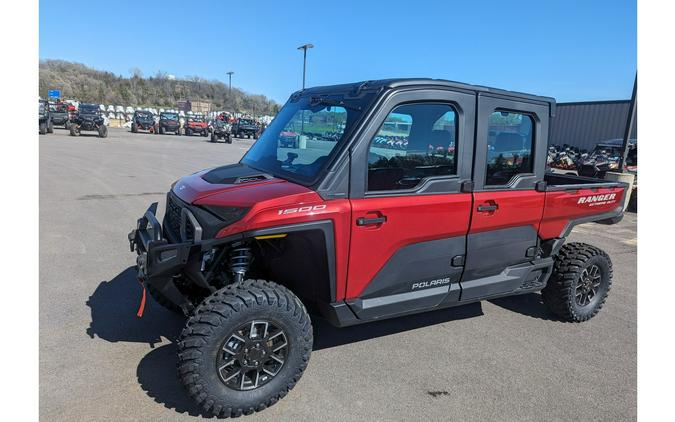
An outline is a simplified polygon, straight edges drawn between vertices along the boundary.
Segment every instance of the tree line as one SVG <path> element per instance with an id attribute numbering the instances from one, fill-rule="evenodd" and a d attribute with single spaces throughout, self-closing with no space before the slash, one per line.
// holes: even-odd
<path id="1" fill-rule="evenodd" d="M 196 76 L 183 79 L 172 78 L 165 72 L 160 71 L 152 76 L 144 76 L 138 68 L 131 68 L 129 78 L 109 72 L 97 70 L 81 64 L 62 60 L 41 60 L 39 66 L 39 96 L 46 98 L 50 89 L 60 89 L 64 98 L 73 99 L 83 102 L 140 107 L 153 107 L 176 108 L 179 100 L 203 101 L 212 103 L 215 110 L 228 110 L 238 112 L 245 112 L 256 115 L 275 115 L 281 106 L 264 95 L 249 94 L 233 86 L 230 93 L 229 86 L 220 81 L 204 79 Z"/>

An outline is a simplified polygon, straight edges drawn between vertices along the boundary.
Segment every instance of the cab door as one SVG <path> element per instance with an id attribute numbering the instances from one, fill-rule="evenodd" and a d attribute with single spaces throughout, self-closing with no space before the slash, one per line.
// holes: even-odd
<path id="1" fill-rule="evenodd" d="M 472 197 L 465 187 L 470 180 L 474 119 L 475 93 L 421 89 L 394 94 L 382 106 L 372 124 L 351 149 L 350 199 L 352 210 L 350 248 L 346 297 L 349 305 L 360 319 L 374 319 L 434 307 L 447 300 L 458 300 L 459 282 L 463 268 Z"/>
<path id="2" fill-rule="evenodd" d="M 543 214 L 545 193 L 536 190 L 537 183 L 544 177 L 549 115 L 549 103 L 529 102 L 480 93 L 478 97 L 478 107 L 474 176 L 473 206 L 471 212 L 471 225 L 467 238 L 467 254 L 465 270 L 462 279 L 462 300 L 472 300 L 515 290 L 523 282 L 518 278 L 519 270 L 509 273 L 508 269 L 532 261 L 535 257 L 538 244 L 538 228 Z"/>

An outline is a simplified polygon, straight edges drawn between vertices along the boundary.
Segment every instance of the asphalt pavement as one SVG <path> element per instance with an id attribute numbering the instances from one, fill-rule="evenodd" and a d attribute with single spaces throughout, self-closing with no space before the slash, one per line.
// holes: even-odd
<path id="1" fill-rule="evenodd" d="M 274 407 L 242 419 L 248 421 L 417 420 L 440 421 L 620 421 L 636 419 L 637 349 L 636 294 L 637 214 L 629 214 L 616 226 L 588 224 L 575 228 L 571 240 L 592 243 L 608 252 L 614 263 L 614 283 L 604 309 L 588 323 L 574 324 L 557 321 L 534 294 L 501 299 L 341 329 L 315 318 L 315 346 L 308 369 L 294 390 Z M 209 138 L 129 133 L 128 129 L 111 129 L 106 140 L 85 133 L 77 138 L 58 128 L 40 138 L 40 417 L 50 421 L 179 421 L 207 417 L 189 400 L 176 376 L 175 339 L 185 321 L 149 300 L 142 319 L 135 317 L 142 292 L 132 268 L 136 259 L 130 252 L 126 235 L 151 202 L 158 201 L 161 215 L 165 194 L 173 180 L 204 168 L 238 161 L 253 141 L 236 139 L 233 144 L 207 142 Z"/>

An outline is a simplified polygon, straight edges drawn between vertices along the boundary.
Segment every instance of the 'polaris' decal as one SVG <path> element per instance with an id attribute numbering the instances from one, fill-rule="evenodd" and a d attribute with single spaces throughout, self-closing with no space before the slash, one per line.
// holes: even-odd
<path id="1" fill-rule="evenodd" d="M 609 193 L 611 194 L 596 195 L 581 197 L 578 200 L 577 204 L 588 204 L 589 206 L 593 206 L 602 205 L 615 202 L 616 193 Z"/>
<path id="2" fill-rule="evenodd" d="M 440 286 L 442 285 L 449 284 L 451 280 L 450 280 L 449 276 L 444 278 L 427 281 L 419 282 L 414 283 L 411 288 L 411 290 L 415 290 L 420 289 Z"/>
<path id="3" fill-rule="evenodd" d="M 326 209 L 327 205 L 323 204 L 322 205 L 310 206 L 305 206 L 296 208 L 292 208 L 280 210 L 278 210 L 278 215 L 284 215 L 296 213 L 300 213 L 318 211 Z"/>

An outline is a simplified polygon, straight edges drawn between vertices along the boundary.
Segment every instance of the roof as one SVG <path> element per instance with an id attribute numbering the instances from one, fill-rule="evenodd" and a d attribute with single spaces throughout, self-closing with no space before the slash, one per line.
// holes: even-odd
<path id="1" fill-rule="evenodd" d="M 547 103 L 554 105 L 556 100 L 551 97 L 540 96 L 524 93 L 477 85 L 466 84 L 459 82 L 440 79 L 426 78 L 394 78 L 388 79 L 364 81 L 346 84 L 313 87 L 296 92 L 292 95 L 319 93 L 340 91 L 359 90 L 376 90 L 382 88 L 421 87 L 431 87 L 450 88 L 473 91 L 479 93 L 488 93 Z"/>

